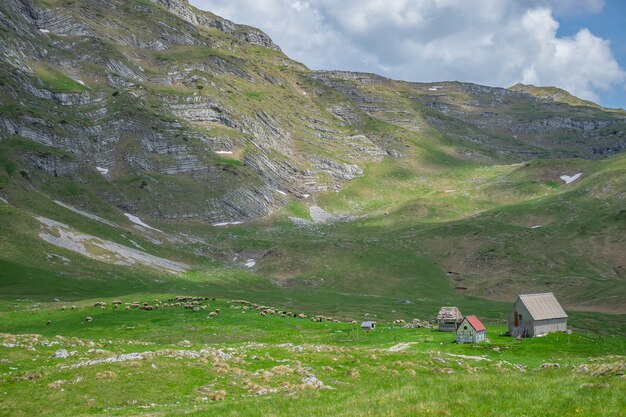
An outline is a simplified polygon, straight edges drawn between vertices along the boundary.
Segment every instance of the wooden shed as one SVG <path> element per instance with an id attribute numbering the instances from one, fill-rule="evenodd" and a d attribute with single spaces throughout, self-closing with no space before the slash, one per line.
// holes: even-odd
<path id="1" fill-rule="evenodd" d="M 458 326 L 463 319 L 463 317 L 460 311 L 457 307 L 441 307 L 437 316 L 437 320 L 439 327 L 439 331 L 447 331 L 451 332 L 456 331 Z"/>
<path id="2" fill-rule="evenodd" d="M 483 341 L 486 339 L 486 328 L 475 315 L 471 315 L 464 318 L 458 327 L 456 331 L 456 342 L 461 344 L 464 343 L 475 343 Z"/>
<path id="3" fill-rule="evenodd" d="M 370 321 L 365 321 L 361 323 L 361 329 L 364 330 L 374 330 L 376 326 L 376 322 Z"/>
<path id="4" fill-rule="evenodd" d="M 515 337 L 531 337 L 546 334 L 551 332 L 567 331 L 567 315 L 552 292 L 548 293 L 526 294 L 518 295 L 510 314 L 508 318 L 508 325 L 509 333 Z"/>

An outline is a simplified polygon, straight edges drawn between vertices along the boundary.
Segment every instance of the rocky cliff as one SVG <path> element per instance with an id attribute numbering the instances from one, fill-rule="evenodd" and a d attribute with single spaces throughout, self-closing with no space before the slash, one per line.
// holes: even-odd
<path id="1" fill-rule="evenodd" d="M 625 149 L 626 114 L 580 103 L 565 103 L 518 88 L 504 89 L 460 83 L 418 84 L 394 81 L 374 75 L 343 72 L 314 72 L 286 57 L 265 33 L 195 9 L 183 0 L 122 1 L 118 0 L 5 0 L 0 5 L 0 138 L 11 151 L 7 182 L 28 182 L 28 186 L 40 189 L 54 177 L 91 187 L 100 198 L 127 212 L 163 219 L 195 218 L 212 223 L 242 221 L 265 216 L 291 199 L 306 199 L 318 193 L 340 189 L 344 183 L 363 174 L 366 164 L 389 158 L 414 158 L 423 137 L 436 138 L 444 145 L 454 145 L 454 157 L 485 163 L 541 157 L 599 158 Z"/>

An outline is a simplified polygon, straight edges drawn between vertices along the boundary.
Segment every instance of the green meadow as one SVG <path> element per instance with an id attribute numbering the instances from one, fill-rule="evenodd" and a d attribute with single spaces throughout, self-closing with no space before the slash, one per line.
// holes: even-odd
<path id="1" fill-rule="evenodd" d="M 2 302 L 0 317 L 0 398 L 3 416 L 47 415 L 64 416 L 130 415 L 135 416 L 191 415 L 196 416 L 290 415 L 332 416 L 431 416 L 622 416 L 626 407 L 624 371 L 626 340 L 623 336 L 604 336 L 578 331 L 519 341 L 501 334 L 507 329 L 503 325 L 487 322 L 489 342 L 472 345 L 456 345 L 453 334 L 425 328 L 415 329 L 381 320 L 373 332 L 362 331 L 356 324 L 280 316 L 280 312 L 264 316 L 251 306 L 220 298 L 196 302 L 198 311 L 171 304 L 172 295 L 145 294 L 117 299 L 97 299 L 72 304 L 62 302 L 40 303 L 29 300 Z M 147 311 L 131 306 L 133 302 L 154 306 L 155 310 Z M 118 308 L 110 304 L 115 300 L 123 302 Z M 99 300 L 107 305 L 94 307 Z"/>

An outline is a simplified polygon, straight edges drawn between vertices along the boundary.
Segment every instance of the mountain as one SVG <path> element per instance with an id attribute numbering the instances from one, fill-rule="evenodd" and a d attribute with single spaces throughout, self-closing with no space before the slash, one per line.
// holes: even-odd
<path id="1" fill-rule="evenodd" d="M 137 269 L 165 288 L 178 288 L 192 276 L 220 276 L 223 292 L 239 286 L 256 290 L 260 297 L 285 297 L 289 291 L 303 292 L 297 302 L 350 293 L 426 300 L 434 305 L 447 298 L 467 303 L 475 296 L 504 301 L 517 291 L 550 289 L 561 293 L 568 304 L 580 309 L 624 312 L 625 184 L 626 112 L 599 107 L 556 89 L 518 85 L 505 89 L 458 82 L 408 83 L 369 74 L 334 71 L 313 71 L 287 57 L 265 33 L 196 9 L 183 0 L 5 0 L 0 5 L 0 189 L 2 198 L 4 287 L 12 289 L 6 294 L 72 294 L 145 290 L 151 286 L 137 277 Z M 81 279 L 87 270 L 95 277 L 92 283 Z M 166 271 L 182 275 L 175 280 Z"/>

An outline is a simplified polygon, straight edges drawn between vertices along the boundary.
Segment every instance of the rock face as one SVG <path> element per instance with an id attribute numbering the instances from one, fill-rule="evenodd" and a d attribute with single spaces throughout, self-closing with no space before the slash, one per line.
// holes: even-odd
<path id="1" fill-rule="evenodd" d="M 266 34 L 255 28 L 240 25 L 190 6 L 186 0 L 153 0 L 141 3 L 112 0 L 85 0 L 56 6 L 33 0 L 7 0 L 0 3 L 0 137 L 12 150 L 17 164 L 35 187 L 55 177 L 70 178 L 128 213 L 140 213 L 142 218 L 196 219 L 213 223 L 238 222 L 265 216 L 291 199 L 339 189 L 348 181 L 364 174 L 366 164 L 389 158 L 410 158 L 410 149 L 424 135 L 439 135 L 455 143 L 463 156 L 480 160 L 523 159 L 529 156 L 599 158 L 625 149 L 626 114 L 576 102 L 574 106 L 524 88 L 504 89 L 460 83 L 420 84 L 399 82 L 371 74 L 344 72 L 314 72 L 287 58 Z"/>
<path id="2" fill-rule="evenodd" d="M 375 75 L 333 71 L 314 73 L 314 78 L 337 91 L 367 114 L 410 130 L 419 131 L 433 126 L 443 134 L 455 140 L 460 147 L 479 145 L 483 151 L 492 150 L 498 154 L 521 158 L 532 157 L 572 157 L 591 158 L 613 154 L 626 149 L 626 113 L 622 111 L 607 111 L 596 105 L 568 95 L 568 100 L 576 105 L 571 105 L 557 99 L 567 93 L 560 90 L 552 95 L 532 93 L 515 85 L 512 89 L 495 88 L 467 83 L 451 82 L 422 84 L 398 82 Z M 396 94 L 392 100 L 380 93 L 381 88 Z"/>
<path id="3" fill-rule="evenodd" d="M 258 29 L 242 25 L 237 25 L 226 19 L 207 13 L 198 13 L 198 11 L 189 5 L 187 0 L 150 0 L 153 2 L 162 6 L 175 15 L 195 25 L 218 29 L 222 32 L 233 35 L 239 39 L 254 45 L 262 46 L 273 50 L 280 51 L 280 48 L 264 33 Z"/>

